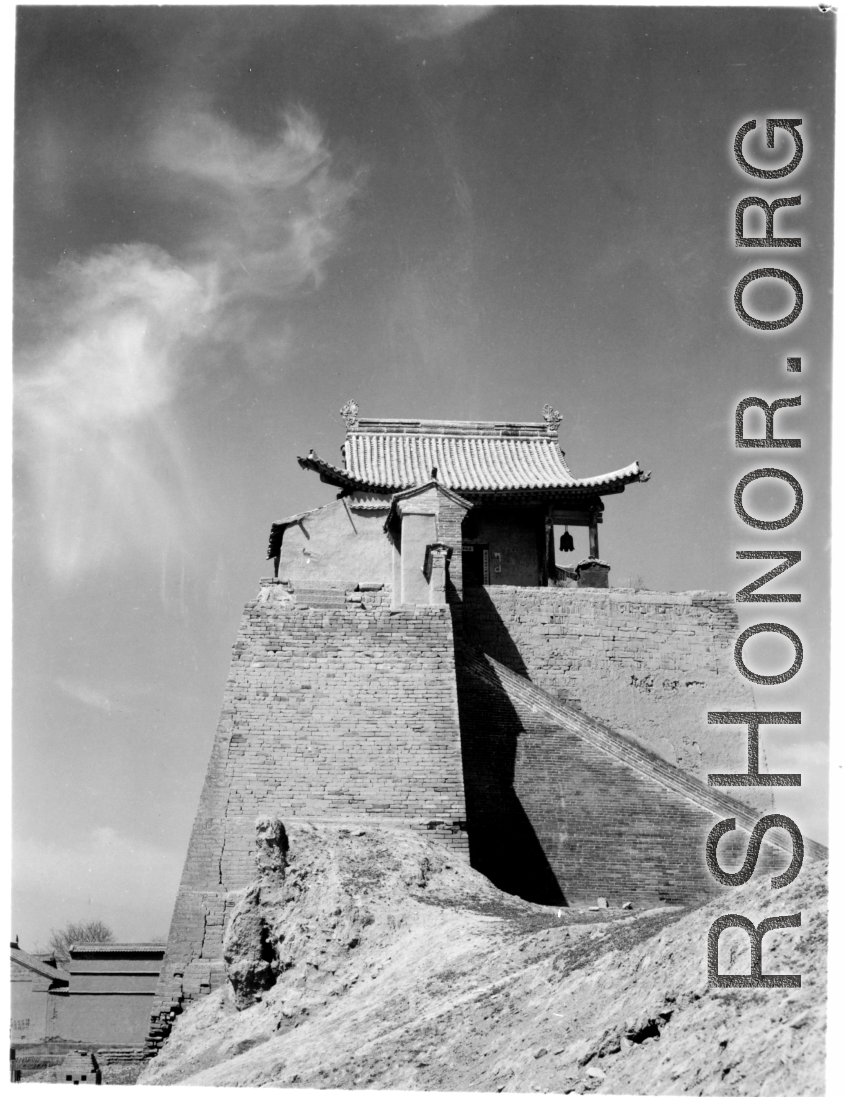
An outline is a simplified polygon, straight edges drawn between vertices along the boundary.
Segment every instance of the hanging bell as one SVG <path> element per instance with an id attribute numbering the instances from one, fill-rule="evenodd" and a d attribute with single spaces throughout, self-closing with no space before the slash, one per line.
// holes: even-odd
<path id="1" fill-rule="evenodd" d="M 570 552 L 574 550 L 574 541 L 566 526 L 565 531 L 560 538 L 559 549 L 563 552 Z"/>

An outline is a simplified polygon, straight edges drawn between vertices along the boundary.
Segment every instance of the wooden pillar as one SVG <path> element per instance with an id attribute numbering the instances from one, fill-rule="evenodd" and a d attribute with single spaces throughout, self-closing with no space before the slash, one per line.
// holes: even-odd
<path id="1" fill-rule="evenodd" d="M 555 578 L 555 560 L 554 529 L 551 508 L 548 508 L 548 512 L 545 518 L 545 566 L 544 573 L 545 585 L 553 585 Z"/>
<path id="2" fill-rule="evenodd" d="M 543 521 L 537 520 L 541 515 L 541 508 L 538 508 L 534 515 L 535 520 L 533 524 L 533 530 L 535 539 L 538 585 L 542 586 L 546 585 L 546 566 L 547 546 L 546 533 Z"/>
<path id="3" fill-rule="evenodd" d="M 598 526 L 596 516 L 593 511 L 590 516 L 589 525 L 589 557 L 599 559 Z"/>

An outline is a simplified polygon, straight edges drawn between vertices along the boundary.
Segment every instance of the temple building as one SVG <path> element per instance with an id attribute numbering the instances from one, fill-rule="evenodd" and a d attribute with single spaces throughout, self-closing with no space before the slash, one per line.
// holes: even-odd
<path id="1" fill-rule="evenodd" d="M 628 485 L 650 479 L 637 462 L 602 475 L 574 478 L 557 440 L 561 414 L 546 404 L 541 422 L 470 422 L 359 418 L 357 405 L 350 400 L 342 410 L 347 426 L 342 468 L 319 458 L 313 451 L 299 461 L 301 467 L 317 472 L 323 482 L 339 487 L 338 502 L 273 524 L 268 548 L 278 577 L 307 580 L 362 578 L 361 568 L 369 568 L 367 579 L 391 582 L 396 605 L 461 600 L 463 588 L 495 585 L 524 586 L 570 585 L 608 588 L 609 565 L 600 558 L 598 527 L 603 522 L 604 496 L 621 493 Z M 587 554 L 564 567 L 563 554 L 575 550 L 571 528 L 588 530 Z"/>

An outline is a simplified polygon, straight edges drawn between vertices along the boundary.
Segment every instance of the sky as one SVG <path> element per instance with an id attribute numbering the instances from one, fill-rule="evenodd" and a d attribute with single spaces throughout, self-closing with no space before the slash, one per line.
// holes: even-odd
<path id="1" fill-rule="evenodd" d="M 816 9 L 605 8 L 19 7 L 16 42 L 14 596 L 14 932 L 32 949 L 68 920 L 101 917 L 126 941 L 166 935 L 242 609 L 271 569 L 264 556 L 271 522 L 332 500 L 336 492 L 295 463 L 309 448 L 334 461 L 345 436 L 339 408 L 352 397 L 365 417 L 538 420 L 547 401 L 562 412 L 560 440 L 574 475 L 593 476 L 639 460 L 653 478 L 607 500 L 599 547 L 616 586 L 637 581 L 654 590 L 737 590 L 764 569 L 735 559 L 736 549 L 801 549 L 803 563 L 778 582 L 803 594 L 801 605 L 738 606 L 742 626 L 773 619 L 793 627 L 804 642 L 805 665 L 788 686 L 757 689 L 759 707 L 803 710 L 803 727 L 768 729 L 764 741 L 770 768 L 803 772 L 804 788 L 780 793 L 776 803 L 815 839 L 826 840 L 833 107 L 833 18 Z M 734 133 L 749 118 L 803 118 L 804 161 L 788 179 L 766 185 L 742 173 L 731 156 Z M 732 290 L 745 272 L 779 264 L 802 280 L 805 306 L 798 321 L 783 331 L 756 333 L 733 314 Z M 777 463 L 803 482 L 803 515 L 778 534 L 748 529 L 733 511 L 733 487 L 745 472 Z M 733 448 L 734 408 L 741 398 L 801 395 L 802 407 L 777 413 L 777 432 L 802 438 L 802 449 L 758 452 Z M 802 237 L 799 251 L 735 249 L 734 206 L 753 194 L 802 197 L 801 206 L 777 213 L 777 233 Z M 758 282 L 743 300 L 762 315 L 782 315 L 791 305 L 789 290 Z M 786 513 L 785 487 L 750 486 L 746 506 L 764 519 Z M 753 670 L 786 665 L 787 641 L 759 639 L 746 651 Z M 792 140 L 783 132 L 771 153 L 751 134 L 744 149 L 759 166 L 784 164 Z M 785 372 L 790 355 L 802 355 L 802 374 Z"/>

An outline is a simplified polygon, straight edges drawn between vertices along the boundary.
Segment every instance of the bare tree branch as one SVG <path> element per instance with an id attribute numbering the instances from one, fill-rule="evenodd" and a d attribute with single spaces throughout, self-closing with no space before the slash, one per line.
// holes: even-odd
<path id="1" fill-rule="evenodd" d="M 86 942 L 107 943 L 116 940 L 113 932 L 105 923 L 98 919 L 87 922 L 68 923 L 65 927 L 50 929 L 49 948 L 54 954 L 58 960 L 68 962 L 70 958 L 69 951 L 71 944 Z"/>

